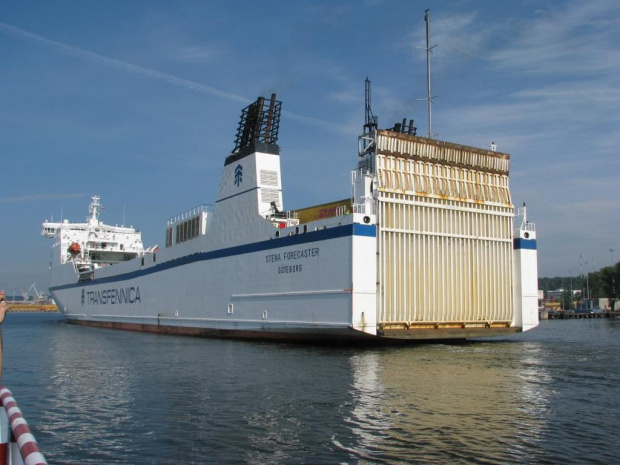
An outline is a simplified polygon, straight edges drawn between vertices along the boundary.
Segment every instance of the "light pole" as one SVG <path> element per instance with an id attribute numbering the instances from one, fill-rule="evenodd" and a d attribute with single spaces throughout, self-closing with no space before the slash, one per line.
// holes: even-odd
<path id="1" fill-rule="evenodd" d="M 572 306 L 573 300 L 572 280 L 572 270 L 569 270 L 570 286 L 569 305 L 568 311 L 569 310 L 573 310 Z"/>
<path id="2" fill-rule="evenodd" d="M 611 255 L 611 259 L 612 287 L 612 294 L 610 303 L 611 309 L 609 310 L 614 311 L 615 303 L 614 305 L 616 291 L 615 290 L 615 268 L 614 255 L 614 250 L 615 249 L 611 248 L 609 250 Z"/>
<path id="3" fill-rule="evenodd" d="M 586 260 L 585 264 L 586 268 L 586 299 L 590 300 L 589 299 L 590 297 L 589 280 L 589 272 L 587 266 L 588 266 L 588 262 Z"/>

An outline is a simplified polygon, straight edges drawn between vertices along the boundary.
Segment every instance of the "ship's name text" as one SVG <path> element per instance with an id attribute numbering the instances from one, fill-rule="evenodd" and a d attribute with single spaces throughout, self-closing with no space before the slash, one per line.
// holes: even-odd
<path id="1" fill-rule="evenodd" d="M 86 292 L 86 303 L 92 305 L 99 305 L 132 304 L 141 302 L 140 291 L 139 285 L 135 287 L 131 287 L 107 289 L 102 291 L 90 291 Z"/>
<path id="2" fill-rule="evenodd" d="M 285 274 L 303 272 L 303 267 L 302 263 L 286 264 L 282 264 L 277 262 L 292 262 L 303 259 L 314 257 L 318 257 L 320 249 L 317 247 L 313 248 L 309 248 L 275 253 L 265 255 L 265 263 L 278 263 L 277 272 L 279 274 Z"/>
<path id="3" fill-rule="evenodd" d="M 265 263 L 273 263 L 283 261 L 289 261 L 302 259 L 304 258 L 315 257 L 319 256 L 319 250 L 321 250 L 318 247 L 314 248 L 310 248 L 276 253 L 265 255 Z"/>

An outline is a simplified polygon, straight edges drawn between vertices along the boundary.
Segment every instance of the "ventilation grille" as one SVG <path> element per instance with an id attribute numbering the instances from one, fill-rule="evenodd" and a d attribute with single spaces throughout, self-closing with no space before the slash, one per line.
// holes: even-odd
<path id="1" fill-rule="evenodd" d="M 279 206 L 280 200 L 279 190 L 275 189 L 262 188 L 261 191 L 261 202 L 265 203 L 269 203 L 274 202 Z"/>
<path id="2" fill-rule="evenodd" d="M 260 183 L 263 185 L 270 186 L 279 187 L 278 180 L 278 172 L 273 170 L 260 170 Z"/>

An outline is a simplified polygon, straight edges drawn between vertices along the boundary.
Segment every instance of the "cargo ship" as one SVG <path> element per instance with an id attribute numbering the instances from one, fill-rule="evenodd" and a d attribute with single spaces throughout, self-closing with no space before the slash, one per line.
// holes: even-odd
<path id="1" fill-rule="evenodd" d="M 278 141 L 282 103 L 274 96 L 258 99 L 242 110 L 233 150 L 226 156 L 215 203 L 197 206 L 166 220 L 165 246 L 144 248 L 139 230 L 102 223 L 100 197 L 93 195 L 86 222 L 43 222 L 41 235 L 54 239 L 49 290 L 68 322 L 82 325 L 194 336 L 294 340 L 442 340 L 497 336 L 528 330 L 538 325 L 536 229 L 527 219 L 525 208 L 514 208 L 509 187 L 509 155 L 490 149 L 470 147 L 418 136 L 411 120 L 379 130 L 378 119 L 367 110 L 357 153 L 352 154 L 351 198 L 293 211 L 285 209 Z"/>

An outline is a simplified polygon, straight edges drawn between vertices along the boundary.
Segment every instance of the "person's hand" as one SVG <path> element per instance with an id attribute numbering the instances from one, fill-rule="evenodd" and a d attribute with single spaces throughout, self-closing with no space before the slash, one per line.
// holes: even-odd
<path id="1" fill-rule="evenodd" d="M 6 314 L 6 313 L 9 309 L 9 308 L 6 302 L 6 297 L 4 291 L 0 291 L 0 324 L 2 324 L 5 318 Z"/>

